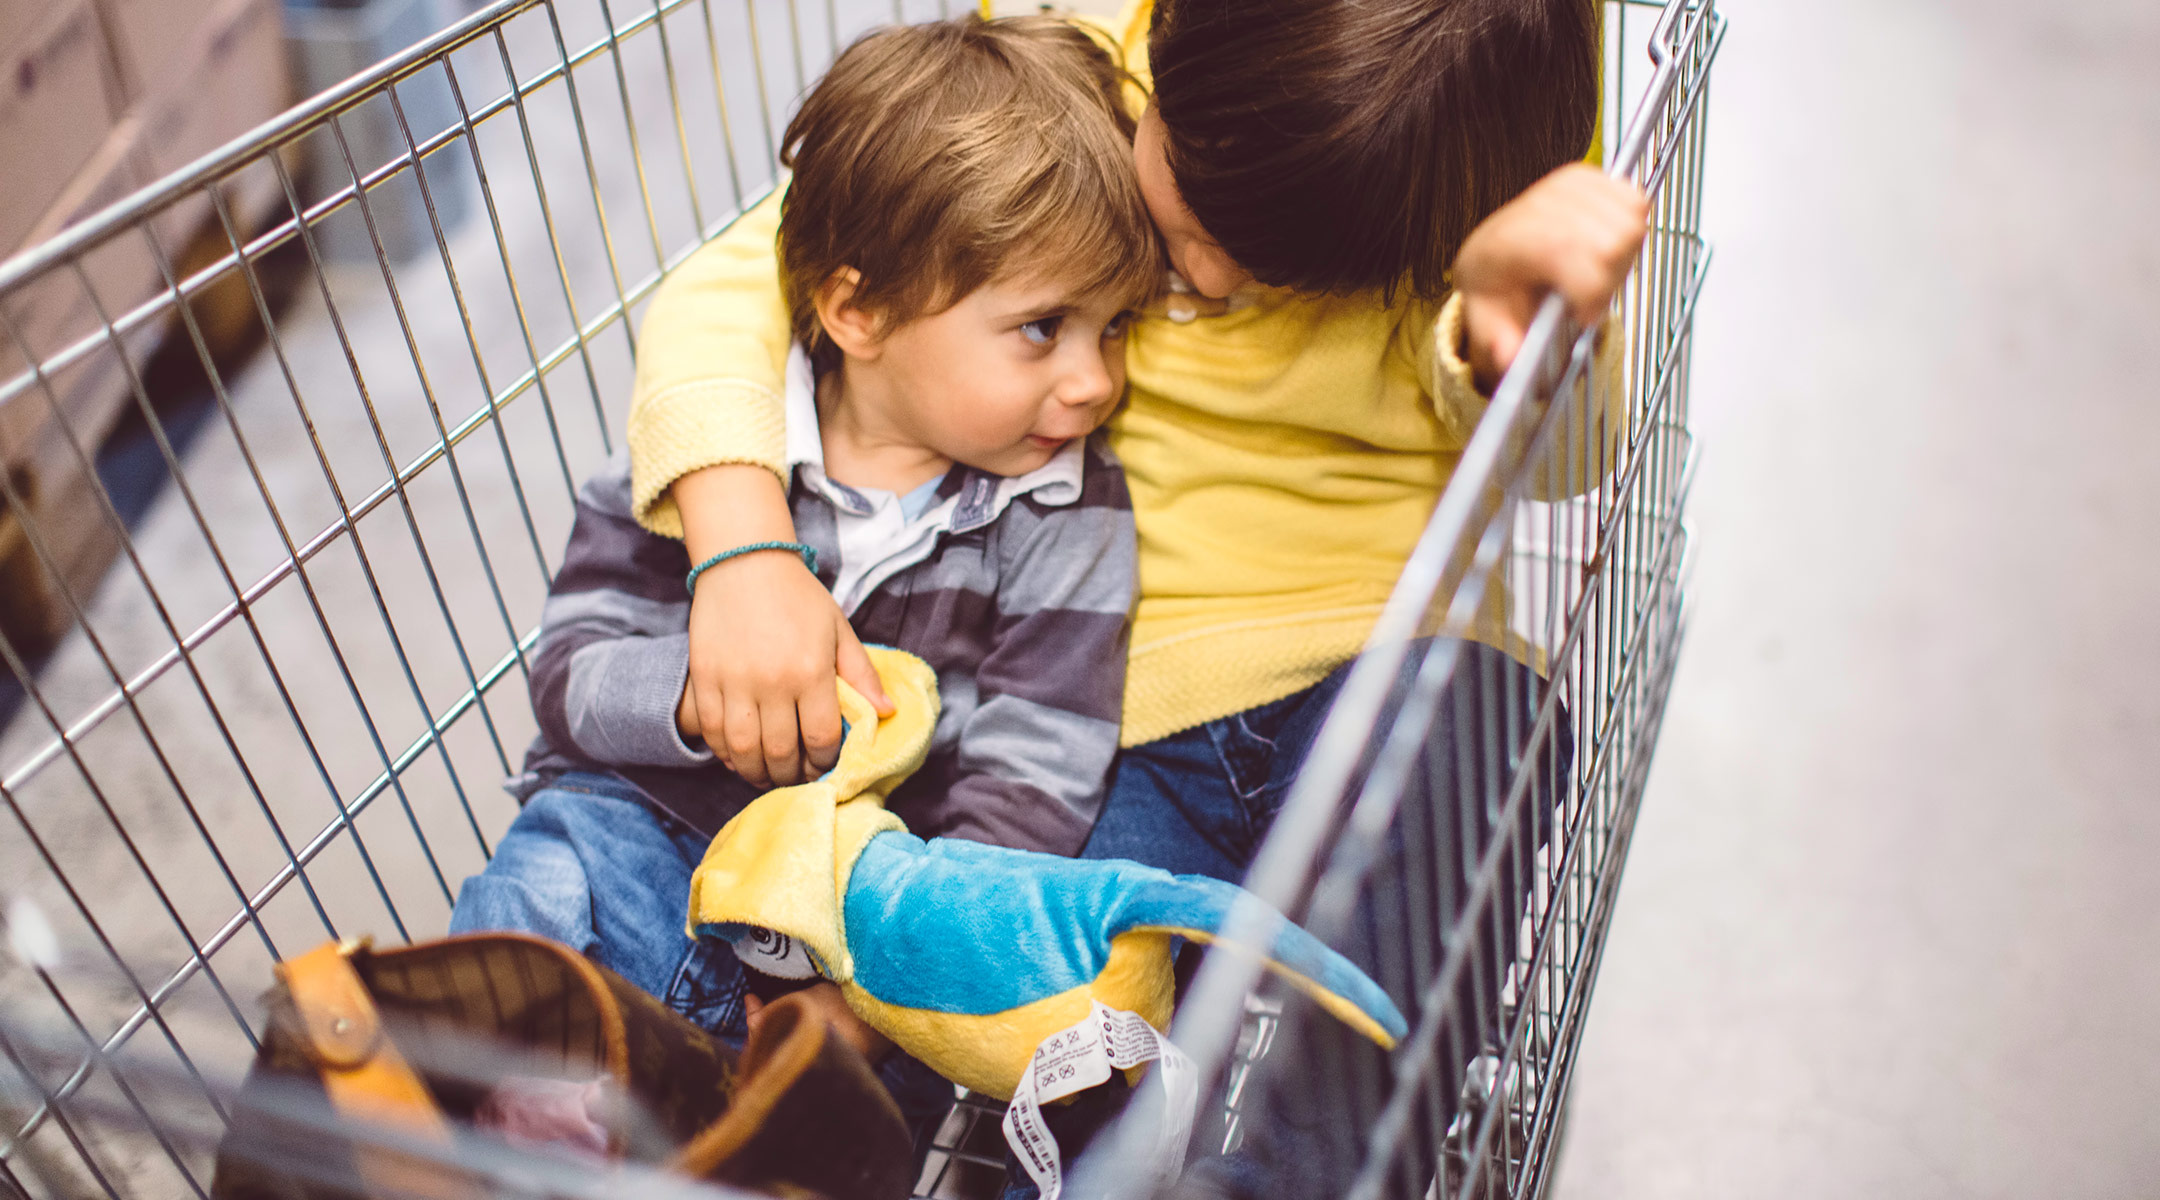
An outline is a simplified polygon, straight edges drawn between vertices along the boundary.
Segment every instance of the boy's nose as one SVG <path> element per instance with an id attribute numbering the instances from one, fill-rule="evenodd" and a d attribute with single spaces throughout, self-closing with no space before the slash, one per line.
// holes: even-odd
<path id="1" fill-rule="evenodd" d="M 1056 395 L 1059 401 L 1068 406 L 1083 407 L 1101 404 L 1110 397 L 1113 385 L 1108 366 L 1100 353 L 1083 351 L 1075 356 L 1077 360 L 1066 374 Z"/>

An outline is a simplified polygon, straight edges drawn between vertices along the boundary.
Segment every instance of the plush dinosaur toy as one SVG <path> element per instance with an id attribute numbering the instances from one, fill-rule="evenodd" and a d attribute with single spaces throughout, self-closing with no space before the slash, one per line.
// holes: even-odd
<path id="1" fill-rule="evenodd" d="M 820 780 L 765 793 L 720 830 L 693 879 L 687 924 L 692 935 L 721 936 L 773 974 L 817 974 L 834 981 L 859 1017 L 948 1079 L 985 1094 L 1010 1100 L 1035 1050 L 1046 1037 L 1088 1017 L 1094 1000 L 1165 1029 L 1173 1010 L 1172 939 L 1213 942 L 1242 890 L 1209 877 L 1178 876 L 1133 862 L 1076 860 L 952 839 L 921 840 L 883 806 L 885 797 L 924 761 L 938 711 L 935 675 L 924 662 L 903 652 L 874 646 L 870 652 L 897 712 L 884 720 L 844 681 L 839 694 L 848 725 L 837 766 Z M 1407 1031 L 1388 995 L 1350 962 L 1285 920 L 1267 954 L 1269 965 L 1334 1015 L 1386 1048 Z"/>

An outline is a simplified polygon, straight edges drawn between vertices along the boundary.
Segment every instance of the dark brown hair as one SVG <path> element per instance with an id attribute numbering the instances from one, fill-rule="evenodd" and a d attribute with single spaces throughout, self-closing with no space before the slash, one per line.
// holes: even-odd
<path id="1" fill-rule="evenodd" d="M 1119 95 L 1127 77 L 1108 50 L 1069 22 L 1039 16 L 984 21 L 971 17 L 874 31 L 848 47 L 806 99 L 785 132 L 781 161 L 796 172 L 783 205 L 780 237 L 782 278 L 795 335 L 824 364 L 833 352 L 814 311 L 816 290 L 844 267 L 861 273 L 852 302 L 875 314 L 886 327 L 944 310 L 983 284 L 1009 278 L 1055 279 L 1081 294 L 1117 289 L 1142 304 L 1162 280 L 1160 251 L 1139 188 L 1130 150 L 1133 123 Z"/>
<path id="2" fill-rule="evenodd" d="M 1154 96 L 1166 128 L 1169 168 L 1193 216 L 1230 256 L 1263 283 L 1324 293 L 1404 286 L 1422 297 L 1442 294 L 1461 241 L 1480 220 L 1546 173 L 1585 154 L 1596 124 L 1599 36 L 1596 0 L 1158 0 L 1149 36 Z"/>

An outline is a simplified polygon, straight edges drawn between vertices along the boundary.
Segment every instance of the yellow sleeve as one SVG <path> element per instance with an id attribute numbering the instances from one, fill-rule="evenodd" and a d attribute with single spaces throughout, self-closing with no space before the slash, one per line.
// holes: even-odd
<path id="1" fill-rule="evenodd" d="M 1416 350 L 1419 376 L 1442 421 L 1460 445 L 1466 445 L 1490 399 L 1477 390 L 1471 365 L 1467 362 L 1464 317 L 1464 300 L 1461 292 L 1452 292 L 1429 325 L 1430 336 L 1422 339 Z"/>
<path id="2" fill-rule="evenodd" d="M 1526 493 L 1534 500 L 1559 500 L 1594 489 L 1610 473 L 1626 430 L 1628 411 L 1624 372 L 1625 335 L 1617 323 L 1609 323 L 1597 335 L 1594 361 L 1585 373 L 1585 383 L 1577 385 L 1563 401 L 1568 410 L 1526 479 Z M 1467 360 L 1462 293 L 1451 294 L 1432 324 L 1433 337 L 1421 346 L 1418 362 L 1421 379 L 1444 424 L 1466 443 L 1490 399 L 1478 392 Z"/>
<path id="3" fill-rule="evenodd" d="M 784 186 L 747 212 L 719 236 L 686 259 L 656 291 L 639 333 L 635 381 L 626 438 L 631 457 L 633 513 L 644 528 L 663 536 L 681 538 L 683 525 L 667 489 L 682 475 L 709 466 L 740 463 L 764 466 L 785 480 L 784 378 L 792 336 L 779 280 L 775 243 Z"/>

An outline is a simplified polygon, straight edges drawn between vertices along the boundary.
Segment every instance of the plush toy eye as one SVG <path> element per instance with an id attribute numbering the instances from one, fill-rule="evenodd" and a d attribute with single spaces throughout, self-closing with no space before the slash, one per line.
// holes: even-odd
<path id="1" fill-rule="evenodd" d="M 817 976 L 816 963 L 806 947 L 788 935 L 762 927 L 750 927 L 733 939 L 732 945 L 736 955 L 744 966 L 768 976 L 781 979 L 808 979 Z"/>

